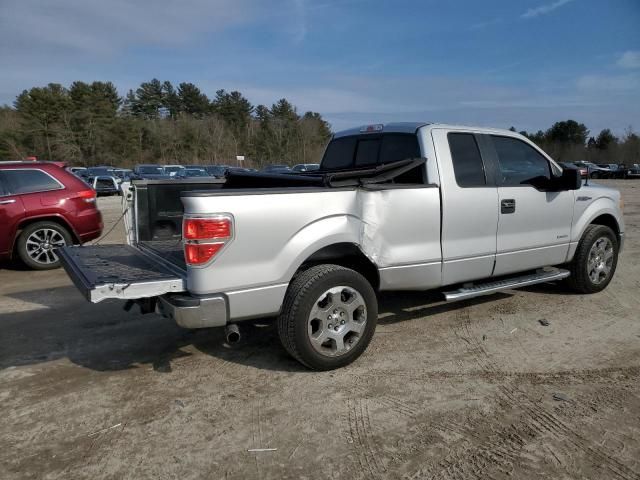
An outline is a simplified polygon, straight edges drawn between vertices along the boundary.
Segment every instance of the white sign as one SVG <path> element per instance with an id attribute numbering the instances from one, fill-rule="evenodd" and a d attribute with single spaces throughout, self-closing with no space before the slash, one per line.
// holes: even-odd
<path id="1" fill-rule="evenodd" d="M 245 156 L 241 155 L 237 155 L 236 157 L 237 161 L 243 161 L 245 160 Z"/>

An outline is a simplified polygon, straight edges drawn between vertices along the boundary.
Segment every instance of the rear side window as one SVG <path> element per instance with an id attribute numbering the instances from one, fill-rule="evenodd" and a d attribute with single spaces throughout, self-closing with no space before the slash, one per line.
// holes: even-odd
<path id="1" fill-rule="evenodd" d="M 502 179 L 503 186 L 516 186 L 529 183 L 533 179 L 539 177 L 551 178 L 551 173 L 549 163 L 546 158 L 532 147 L 519 139 L 508 137 L 496 136 L 492 136 L 493 142 L 497 153 Z"/>
<path id="2" fill-rule="evenodd" d="M 484 166 L 474 134 L 464 133 L 450 133 L 447 135 L 450 148 L 456 181 L 459 186 L 464 188 L 473 187 L 480 187 L 486 185 L 486 178 Z"/>
<path id="3" fill-rule="evenodd" d="M 55 190 L 63 188 L 59 182 L 42 170 L 32 169 L 16 169 L 14 170 L 4 170 L 0 171 L 0 178 L 12 194 L 21 194 Z"/>
<path id="4" fill-rule="evenodd" d="M 419 144 L 416 135 L 406 135 L 388 134 L 383 136 L 379 158 L 381 164 L 385 164 L 400 160 L 420 158 L 421 154 Z"/>
<path id="5" fill-rule="evenodd" d="M 357 139 L 356 137 L 345 137 L 341 138 L 335 139 L 329 143 L 322 162 L 322 168 L 328 170 L 339 169 L 343 169 L 352 167 L 354 158 Z"/>
<path id="6" fill-rule="evenodd" d="M 378 161 L 378 155 L 380 144 L 380 139 L 363 139 L 358 142 L 357 147 L 354 165 L 358 167 L 376 165 Z"/>

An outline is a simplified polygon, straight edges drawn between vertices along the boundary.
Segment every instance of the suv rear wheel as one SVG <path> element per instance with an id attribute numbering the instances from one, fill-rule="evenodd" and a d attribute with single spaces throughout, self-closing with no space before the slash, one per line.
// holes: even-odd
<path id="1" fill-rule="evenodd" d="M 353 270 L 341 266 L 328 264 L 311 267 L 295 277 L 288 289 L 278 321 L 278 331 L 282 344 L 291 355 L 307 367 L 316 370 L 329 370 L 347 365 L 359 357 L 367 347 L 375 331 L 378 313 L 376 295 L 370 283 L 360 274 Z"/>
<path id="2" fill-rule="evenodd" d="M 21 233 L 17 240 L 16 246 L 17 252 L 21 260 L 29 267 L 36 270 L 46 270 L 60 267 L 60 261 L 58 256 L 55 251 L 56 249 L 73 243 L 72 238 L 67 229 L 57 223 L 44 221 L 34 223 L 27 226 Z"/>

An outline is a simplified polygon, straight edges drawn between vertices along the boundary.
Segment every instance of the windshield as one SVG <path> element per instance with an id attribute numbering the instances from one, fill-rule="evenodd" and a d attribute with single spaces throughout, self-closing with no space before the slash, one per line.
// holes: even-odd
<path id="1" fill-rule="evenodd" d="M 109 176 L 114 175 L 114 170 L 108 168 L 100 167 L 93 167 L 88 169 L 88 173 L 92 176 L 104 175 Z"/>
<path id="2" fill-rule="evenodd" d="M 194 177 L 207 176 L 206 171 L 205 171 L 201 169 L 185 169 L 184 174 L 189 177 Z"/>
<path id="3" fill-rule="evenodd" d="M 160 175 L 164 174 L 164 171 L 162 167 L 150 166 L 139 166 L 138 169 L 138 173 L 145 174 L 151 174 Z"/>
<path id="4" fill-rule="evenodd" d="M 180 166 L 165 166 L 164 169 L 165 173 L 170 174 L 171 174 L 184 170 L 184 167 Z"/>

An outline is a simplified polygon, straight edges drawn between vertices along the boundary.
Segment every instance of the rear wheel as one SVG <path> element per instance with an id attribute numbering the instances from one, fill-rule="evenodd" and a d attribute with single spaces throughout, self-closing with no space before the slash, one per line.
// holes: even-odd
<path id="1" fill-rule="evenodd" d="M 616 270 L 618 255 L 618 242 L 615 234 L 609 227 L 601 225 L 589 225 L 586 230 L 578 246 L 573 260 L 569 265 L 571 274 L 567 281 L 569 286 L 574 290 L 580 293 L 595 293 L 603 290 L 610 282 Z"/>
<path id="2" fill-rule="evenodd" d="M 353 270 L 336 265 L 318 265 L 300 273 L 291 283 L 285 297 L 282 311 L 278 319 L 278 331 L 282 344 L 291 355 L 307 367 L 317 370 L 329 370 L 347 365 L 359 357 L 367 347 L 375 331 L 377 319 L 377 301 L 375 293 L 369 282 L 360 274 Z"/>
<path id="3" fill-rule="evenodd" d="M 73 244 L 72 238 L 67 229 L 54 222 L 36 222 L 26 227 L 21 233 L 16 242 L 16 247 L 18 255 L 23 262 L 29 267 L 36 270 L 46 270 L 60 267 L 60 261 L 55 249 Z"/>

